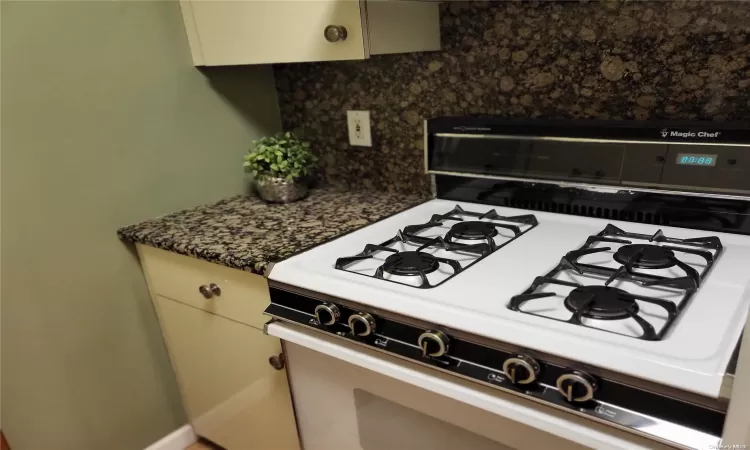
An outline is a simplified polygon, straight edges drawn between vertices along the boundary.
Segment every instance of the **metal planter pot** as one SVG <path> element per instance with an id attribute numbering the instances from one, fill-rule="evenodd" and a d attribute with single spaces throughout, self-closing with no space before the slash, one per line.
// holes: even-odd
<path id="1" fill-rule="evenodd" d="M 260 198 L 269 203 L 290 203 L 304 198 L 308 192 L 307 184 L 299 180 L 288 180 L 284 178 L 265 178 L 261 179 L 256 179 L 255 184 Z"/>

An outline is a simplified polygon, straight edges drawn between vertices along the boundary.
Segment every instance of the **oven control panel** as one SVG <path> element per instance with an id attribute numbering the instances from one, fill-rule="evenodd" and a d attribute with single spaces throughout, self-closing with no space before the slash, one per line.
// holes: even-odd
<path id="1" fill-rule="evenodd" d="M 440 118 L 428 123 L 428 143 L 425 155 L 428 173 L 455 175 L 459 174 L 506 177 L 540 180 L 557 180 L 594 184 L 679 189 L 697 191 L 750 193 L 750 132 L 748 128 L 722 131 L 713 130 L 714 124 L 706 125 L 706 129 L 674 134 L 671 126 L 655 130 L 653 125 L 627 128 L 621 123 L 615 124 L 589 125 L 587 121 L 575 121 L 556 126 L 556 122 L 537 121 L 532 124 L 517 124 L 511 121 L 500 121 L 478 133 L 471 127 L 454 127 Z"/>
<path id="2" fill-rule="evenodd" d="M 587 368 L 563 365 L 529 351 L 518 352 L 480 344 L 452 335 L 449 330 L 410 323 L 364 308 L 336 302 L 326 301 L 271 286 L 271 302 L 264 313 L 273 318 L 321 332 L 404 359 L 489 386 L 564 410 L 610 423 L 619 427 L 638 427 L 640 432 L 657 429 L 662 421 L 719 437 L 723 428 L 724 413 L 597 376 Z M 675 443 L 688 446 L 687 441 Z"/>
<path id="3" fill-rule="evenodd" d="M 720 147 L 716 146 L 698 145 L 687 146 L 683 145 L 670 145 L 666 157 L 663 170 L 659 180 L 659 184 L 682 186 L 692 186 L 700 188 L 720 188 L 729 190 L 744 191 L 750 190 L 750 147 L 736 146 Z"/>

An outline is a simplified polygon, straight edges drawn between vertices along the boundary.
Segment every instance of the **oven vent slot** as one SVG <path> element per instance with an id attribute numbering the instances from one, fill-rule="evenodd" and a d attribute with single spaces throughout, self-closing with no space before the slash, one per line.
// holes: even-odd
<path id="1" fill-rule="evenodd" d="M 631 211 L 619 208 L 608 208 L 597 206 L 591 206 L 579 204 L 560 203 L 552 201 L 528 201 L 516 199 L 509 199 L 505 198 L 503 206 L 548 212 L 607 219 L 634 222 L 658 225 L 668 225 L 666 218 L 660 214 L 654 214 L 649 212 L 645 213 L 641 211 Z"/>

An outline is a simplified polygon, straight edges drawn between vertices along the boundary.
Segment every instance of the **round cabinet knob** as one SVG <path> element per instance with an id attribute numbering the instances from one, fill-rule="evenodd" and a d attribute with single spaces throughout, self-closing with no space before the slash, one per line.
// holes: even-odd
<path id="1" fill-rule="evenodd" d="M 422 351 L 423 357 L 439 357 L 447 353 L 449 346 L 449 339 L 443 332 L 430 330 L 421 334 L 418 339 L 418 344 Z"/>
<path id="2" fill-rule="evenodd" d="M 269 363 L 274 369 L 278 370 L 282 370 L 285 366 L 285 357 L 283 353 L 280 353 L 282 354 L 272 356 L 268 358 Z"/>
<path id="3" fill-rule="evenodd" d="M 359 312 L 348 317 L 348 324 L 351 330 L 354 335 L 364 337 L 372 334 L 375 330 L 375 320 L 369 313 Z"/>
<path id="4" fill-rule="evenodd" d="M 574 372 L 561 375 L 557 380 L 556 384 L 558 389 L 569 403 L 581 403 L 592 399 L 597 388 L 597 384 L 594 378 L 584 372 L 574 371 Z"/>
<path id="5" fill-rule="evenodd" d="M 204 298 L 208 299 L 212 298 L 214 294 L 213 293 L 208 285 L 203 285 L 199 286 L 199 291 L 203 296 Z"/>
<path id="6" fill-rule="evenodd" d="M 207 285 L 201 285 L 199 288 L 199 292 L 207 299 L 211 299 L 214 295 L 219 296 L 221 295 L 221 290 L 217 284 L 213 283 Z"/>
<path id="7" fill-rule="evenodd" d="M 332 42 L 337 42 L 344 41 L 347 37 L 347 31 L 344 26 L 336 25 L 328 25 L 324 30 L 324 36 L 327 41 Z"/>
<path id="8" fill-rule="evenodd" d="M 324 303 L 317 306 L 314 311 L 316 317 L 320 324 L 328 326 L 335 324 L 339 320 L 341 315 L 339 309 L 336 305 L 328 303 Z"/>
<path id="9" fill-rule="evenodd" d="M 520 385 L 527 385 L 536 381 L 540 371 L 540 366 L 534 359 L 524 355 L 517 355 L 506 360 L 503 364 L 503 371 L 513 384 Z"/>

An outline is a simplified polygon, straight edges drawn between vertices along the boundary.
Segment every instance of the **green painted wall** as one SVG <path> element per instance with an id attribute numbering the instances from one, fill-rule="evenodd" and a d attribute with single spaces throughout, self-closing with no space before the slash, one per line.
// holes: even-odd
<path id="1" fill-rule="evenodd" d="M 177 1 L 95 1 L 87 2 L 1 1 L 0 52 L 2 169 L 0 173 L 2 218 L 2 426 L 14 450 L 140 449 L 185 423 L 176 385 L 136 256 L 114 236 L 119 226 L 243 192 L 242 156 L 253 137 L 280 129 L 272 72 L 268 67 L 220 68 L 201 72 L 193 67 Z"/>

